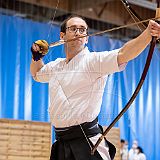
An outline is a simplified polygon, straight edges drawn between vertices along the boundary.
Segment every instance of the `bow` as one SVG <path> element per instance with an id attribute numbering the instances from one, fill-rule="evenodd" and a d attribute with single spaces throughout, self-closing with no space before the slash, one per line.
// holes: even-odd
<path id="1" fill-rule="evenodd" d="M 148 71 L 152 57 L 156 43 L 157 38 L 153 36 L 151 41 L 149 50 L 146 62 L 144 69 L 139 82 L 133 94 L 130 99 L 126 105 L 118 115 L 107 128 L 103 133 L 96 143 L 92 148 L 91 152 L 92 156 L 103 139 L 107 134 L 110 130 L 115 124 L 123 115 L 129 108 L 130 107 L 132 103 L 135 99 L 139 92 L 143 84 L 145 79 L 148 72 Z M 156 18 L 157 17 L 160 15 L 160 8 L 159 10 L 160 4 L 160 0 L 157 0 Z M 127 4 L 128 6 L 128 3 Z"/>

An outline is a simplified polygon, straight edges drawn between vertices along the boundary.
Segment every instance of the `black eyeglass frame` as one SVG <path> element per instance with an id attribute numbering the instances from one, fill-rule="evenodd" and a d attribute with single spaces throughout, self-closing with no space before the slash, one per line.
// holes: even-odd
<path id="1" fill-rule="evenodd" d="M 80 34 L 84 34 L 83 35 L 88 33 L 88 28 L 84 27 L 80 27 L 72 26 L 68 26 L 70 27 L 66 27 L 66 31 L 67 30 L 71 33 L 76 33 L 78 30 Z M 69 30 L 72 28 L 76 29 L 74 30 Z M 81 31 L 82 28 L 84 31 Z"/>

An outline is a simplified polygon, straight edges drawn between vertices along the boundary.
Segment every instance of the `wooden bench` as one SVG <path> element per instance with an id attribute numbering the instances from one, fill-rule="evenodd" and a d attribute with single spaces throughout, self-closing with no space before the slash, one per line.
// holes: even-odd
<path id="1" fill-rule="evenodd" d="M 0 160 L 49 160 L 50 151 L 51 143 L 51 125 L 48 123 L 40 122 L 24 121 L 16 120 L 0 119 Z"/>
<path id="2" fill-rule="evenodd" d="M 120 129 L 118 128 L 112 128 L 109 132 L 106 137 L 108 141 L 109 141 L 115 145 L 116 149 L 116 155 L 114 159 L 115 160 L 120 160 L 121 159 L 120 156 Z M 102 127 L 105 129 L 106 129 L 106 127 Z"/>

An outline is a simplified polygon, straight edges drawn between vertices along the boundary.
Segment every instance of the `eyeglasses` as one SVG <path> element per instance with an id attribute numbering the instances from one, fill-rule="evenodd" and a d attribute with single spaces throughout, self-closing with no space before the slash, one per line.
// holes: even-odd
<path id="1" fill-rule="evenodd" d="M 80 34 L 86 34 L 87 32 L 87 28 L 83 27 L 70 26 L 70 27 L 65 28 L 71 33 L 76 33 L 78 30 Z"/>

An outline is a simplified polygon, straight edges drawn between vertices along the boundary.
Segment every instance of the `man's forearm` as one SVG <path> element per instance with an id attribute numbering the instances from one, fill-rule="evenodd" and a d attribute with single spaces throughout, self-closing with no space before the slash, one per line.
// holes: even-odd
<path id="1" fill-rule="evenodd" d="M 152 37 L 149 32 L 147 28 L 141 35 L 134 39 L 126 43 L 122 48 L 119 53 L 118 58 L 118 63 L 119 65 L 123 63 L 127 62 L 133 59 L 139 55 L 147 46 L 150 42 Z"/>
<path id="2" fill-rule="evenodd" d="M 43 61 L 41 59 L 37 61 L 35 61 L 32 59 L 30 67 L 30 70 L 31 74 L 35 80 L 36 74 L 44 65 Z"/>

